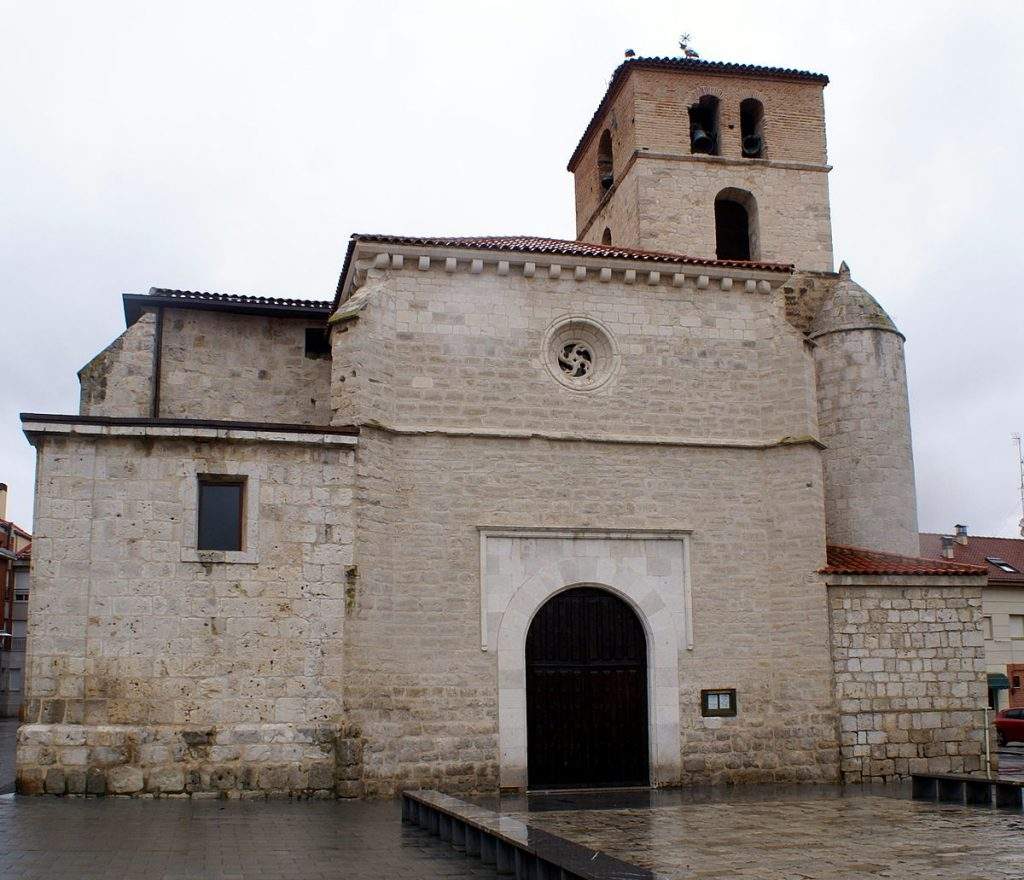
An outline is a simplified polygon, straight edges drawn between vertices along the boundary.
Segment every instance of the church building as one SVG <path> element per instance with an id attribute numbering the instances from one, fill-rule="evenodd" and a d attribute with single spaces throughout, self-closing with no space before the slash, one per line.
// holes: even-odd
<path id="1" fill-rule="evenodd" d="M 984 763 L 985 668 L 981 627 L 983 567 L 920 557 L 903 336 L 880 305 L 833 258 L 823 95 L 828 77 L 803 71 L 687 59 L 633 58 L 619 66 L 567 165 L 576 182 L 576 238 L 351 236 L 333 300 L 297 300 L 161 289 L 123 296 L 127 330 L 82 369 L 79 415 L 23 413 L 23 428 L 38 454 L 24 721 L 18 742 L 18 788 L 24 793 L 380 797 L 423 786 L 451 792 L 707 783 L 895 781 L 916 770 L 974 771 Z"/>

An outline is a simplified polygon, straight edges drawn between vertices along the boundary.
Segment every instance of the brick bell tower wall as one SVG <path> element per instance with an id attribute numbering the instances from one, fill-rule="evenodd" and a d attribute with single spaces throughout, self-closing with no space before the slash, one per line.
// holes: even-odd
<path id="1" fill-rule="evenodd" d="M 749 197 L 754 226 L 752 233 L 753 259 L 792 263 L 802 269 L 832 272 L 833 264 L 822 82 L 714 74 L 707 71 L 653 70 L 636 66 L 611 95 L 600 121 L 570 165 L 575 177 L 578 239 L 600 244 L 606 228 L 614 245 L 712 258 L 716 256 L 715 199 L 722 192 L 737 191 Z M 691 153 L 689 108 L 706 96 L 717 100 L 717 145 L 715 154 Z M 744 156 L 741 146 L 741 102 L 754 99 L 762 105 L 763 154 L 756 159 Z M 604 131 L 610 134 L 612 183 L 607 188 L 600 179 L 609 166 L 601 144 Z"/>

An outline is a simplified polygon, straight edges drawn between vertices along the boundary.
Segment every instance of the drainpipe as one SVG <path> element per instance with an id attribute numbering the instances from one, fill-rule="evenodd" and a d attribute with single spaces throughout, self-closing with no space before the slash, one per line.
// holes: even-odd
<path id="1" fill-rule="evenodd" d="M 161 369 L 162 341 L 164 314 L 164 306 L 159 306 L 157 310 L 152 365 L 151 392 L 151 405 L 150 418 L 159 418 L 160 412 L 160 391 Z"/>

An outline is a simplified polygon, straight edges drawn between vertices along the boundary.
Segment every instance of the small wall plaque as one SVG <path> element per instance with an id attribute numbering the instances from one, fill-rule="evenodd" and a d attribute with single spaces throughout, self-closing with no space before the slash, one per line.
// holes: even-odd
<path id="1" fill-rule="evenodd" d="M 701 713 L 703 717 L 720 717 L 735 716 L 737 712 L 736 688 L 728 689 L 706 689 L 701 691 Z"/>

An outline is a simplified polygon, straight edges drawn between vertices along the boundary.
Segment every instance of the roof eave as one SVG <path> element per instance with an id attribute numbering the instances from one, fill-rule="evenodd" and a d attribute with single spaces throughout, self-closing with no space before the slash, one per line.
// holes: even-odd
<path id="1" fill-rule="evenodd" d="M 326 304 L 322 307 L 236 302 L 217 300 L 192 299 L 154 294 L 142 294 L 124 293 L 122 296 L 126 326 L 133 326 L 146 310 L 167 307 L 188 310 L 230 312 L 250 315 L 286 318 L 326 318 L 331 312 L 330 306 Z"/>
<path id="2" fill-rule="evenodd" d="M 756 262 L 706 260 L 701 258 L 665 254 L 666 259 L 645 259 L 640 257 L 581 254 L 563 254 L 519 248 L 479 247 L 470 243 L 446 244 L 421 244 L 386 237 L 355 234 L 350 240 L 332 309 L 336 310 L 354 291 L 353 280 L 359 269 L 358 264 L 363 253 L 375 257 L 384 254 L 408 257 L 425 256 L 429 257 L 458 255 L 463 259 L 478 258 L 485 262 L 496 262 L 501 258 L 513 258 L 508 261 L 516 264 L 535 263 L 538 268 L 552 265 L 583 266 L 590 268 L 608 267 L 615 269 L 633 268 L 639 271 L 668 273 L 677 272 L 740 279 L 767 280 L 775 287 L 794 272 L 793 265 Z"/>

